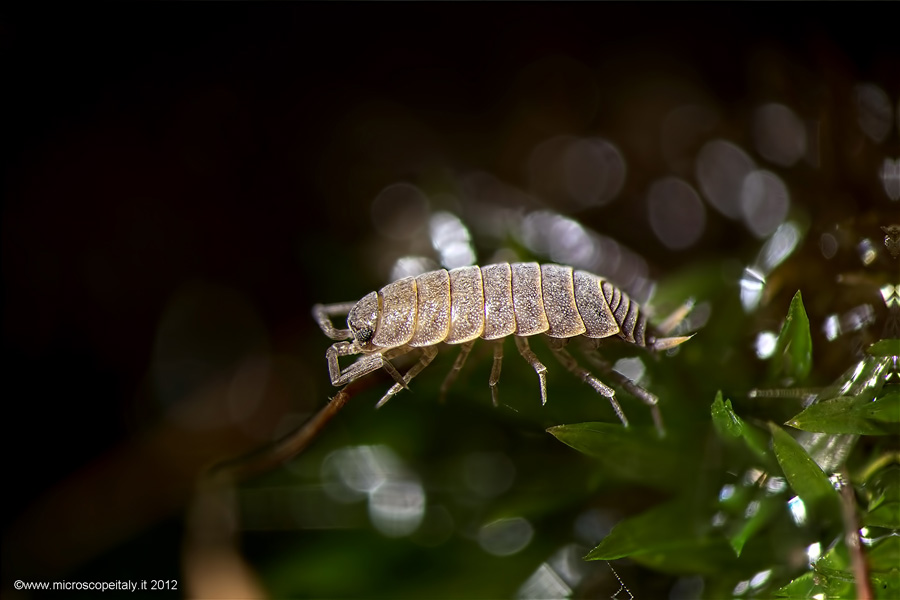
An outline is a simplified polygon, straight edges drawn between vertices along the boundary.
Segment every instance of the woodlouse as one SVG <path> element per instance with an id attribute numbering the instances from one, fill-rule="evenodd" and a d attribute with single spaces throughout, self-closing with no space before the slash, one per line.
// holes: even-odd
<path id="1" fill-rule="evenodd" d="M 615 286 L 597 275 L 557 264 L 503 263 L 433 271 L 395 281 L 355 302 L 315 306 L 312 313 L 324 333 L 337 341 L 326 353 L 331 383 L 340 387 L 383 367 L 396 381 L 378 403 L 379 407 L 400 391 L 437 356 L 437 343 L 460 344 L 460 353 L 441 390 L 443 395 L 457 375 L 477 339 L 494 340 L 494 360 L 489 382 L 495 405 L 501 364 L 503 338 L 512 335 L 520 354 L 538 373 L 542 403 L 547 403 L 546 368 L 529 347 L 527 337 L 542 333 L 549 337 L 549 346 L 562 365 L 608 398 L 623 424 L 629 424 L 611 389 L 586 369 L 563 347 L 572 337 L 585 337 L 597 345 L 599 340 L 616 335 L 627 342 L 653 350 L 665 350 L 681 344 L 690 337 L 655 337 L 649 330 L 640 306 Z M 655 408 L 658 398 L 600 361 L 595 362 L 641 400 Z M 417 349 L 421 351 L 420 359 L 402 376 L 389 360 Z M 329 318 L 347 314 L 348 329 L 336 329 Z M 339 356 L 363 355 L 343 371 L 339 364 Z M 658 331 L 672 330 L 681 313 Z"/>

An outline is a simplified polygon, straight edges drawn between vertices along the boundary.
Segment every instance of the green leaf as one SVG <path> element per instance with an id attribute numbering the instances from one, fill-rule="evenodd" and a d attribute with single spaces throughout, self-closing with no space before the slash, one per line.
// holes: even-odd
<path id="1" fill-rule="evenodd" d="M 618 424 L 587 422 L 552 427 L 546 430 L 559 440 L 573 448 L 600 461 L 605 471 L 620 478 L 664 489 L 678 488 L 685 481 L 684 464 L 695 464 L 695 448 L 678 445 L 672 435 L 660 440 L 651 429 L 641 430 L 633 427 L 625 428 Z"/>
<path id="2" fill-rule="evenodd" d="M 742 525 L 732 534 L 728 534 L 728 540 L 736 555 L 740 556 L 743 549 L 748 540 L 761 530 L 783 509 L 784 503 L 783 498 L 770 496 L 759 500 L 758 510 L 749 517 L 744 520 Z"/>
<path id="3" fill-rule="evenodd" d="M 868 511 L 862 515 L 862 525 L 869 527 L 882 527 L 887 529 L 896 530 L 900 529 L 900 468 L 892 464 L 889 468 L 884 468 L 869 477 L 866 483 L 865 490 L 868 502 Z M 893 457 L 885 457 L 888 461 L 892 460 L 900 462 L 900 453 Z"/>
<path id="4" fill-rule="evenodd" d="M 867 554 L 871 574 L 870 579 L 876 598 L 895 599 L 900 597 L 900 553 L 900 539 L 895 535 L 888 535 L 872 547 Z"/>
<path id="5" fill-rule="evenodd" d="M 868 418 L 878 421 L 896 424 L 900 423 L 900 392 L 892 392 L 884 395 L 878 398 L 868 405 L 865 412 Z M 900 433 L 900 429 L 895 427 L 891 429 L 891 433 L 897 434 Z"/>
<path id="6" fill-rule="evenodd" d="M 706 535 L 707 525 L 699 518 L 695 518 L 696 505 L 688 500 L 680 499 L 656 507 L 644 513 L 620 522 L 601 543 L 587 554 L 585 560 L 611 560 L 626 557 L 657 569 L 672 572 L 685 572 L 715 574 L 730 565 L 733 555 L 724 539 Z"/>
<path id="7" fill-rule="evenodd" d="M 848 598 L 852 596 L 853 588 L 848 581 L 822 578 L 816 571 L 810 570 L 779 589 L 775 593 L 776 597 L 782 597 L 802 599 L 815 597 L 819 593 L 821 598 Z"/>
<path id="8" fill-rule="evenodd" d="M 586 560 L 613 560 L 650 550 L 658 551 L 683 545 L 686 540 L 699 537 L 690 522 L 684 515 L 691 508 L 683 502 L 673 501 L 653 508 L 639 515 L 624 520 L 617 524 L 606 538 L 585 557 Z"/>
<path id="9" fill-rule="evenodd" d="M 811 370 L 812 362 L 812 346 L 809 321 L 803 305 L 800 290 L 792 299 L 787 316 L 780 332 L 770 366 L 770 374 L 774 377 L 787 377 L 796 382 L 805 380 Z"/>
<path id="10" fill-rule="evenodd" d="M 776 591 L 776 596 L 780 597 L 801 598 L 812 598 L 819 594 L 824 598 L 851 598 L 854 594 L 853 578 L 848 569 L 849 561 L 845 544 L 837 544 L 817 560 L 806 573 L 794 579 L 787 585 Z"/>
<path id="11" fill-rule="evenodd" d="M 630 559 L 652 570 L 674 574 L 706 575 L 712 577 L 720 577 L 727 572 L 735 570 L 735 558 L 728 545 L 723 538 L 704 537 L 700 538 L 684 539 L 679 543 L 670 545 L 664 550 L 655 551 L 651 550 L 632 555 Z"/>
<path id="12" fill-rule="evenodd" d="M 871 395 L 865 394 L 858 396 L 840 397 L 813 404 L 785 424 L 805 431 L 835 434 L 882 435 L 898 434 L 898 428 L 895 424 L 900 423 L 900 392 L 891 392 L 872 401 Z"/>
<path id="13" fill-rule="evenodd" d="M 881 340 L 871 345 L 866 349 L 866 353 L 872 356 L 881 357 L 885 357 L 900 356 L 900 339 L 889 339 Z"/>
<path id="14" fill-rule="evenodd" d="M 862 519 L 862 525 L 870 527 L 881 527 L 894 530 L 900 529 L 900 501 L 889 501 L 883 503 L 870 512 L 865 514 Z"/>
<path id="15" fill-rule="evenodd" d="M 837 508 L 839 504 L 839 495 L 825 474 L 799 443 L 789 434 L 776 424 L 770 422 L 769 426 L 773 436 L 773 444 L 776 457 L 790 485 L 804 503 L 808 506 L 816 506 L 822 504 L 829 504 L 833 508 Z"/>
<path id="16" fill-rule="evenodd" d="M 786 585 L 775 591 L 775 597 L 801 598 L 812 598 L 817 589 L 813 571 L 809 571 L 794 579 Z"/>
<path id="17" fill-rule="evenodd" d="M 718 390 L 711 408 L 711 414 L 716 431 L 723 437 L 729 436 L 735 438 L 741 437 L 743 429 L 743 422 L 737 414 L 733 411 L 732 404 L 730 399 L 723 401 L 722 391 Z"/>
<path id="18" fill-rule="evenodd" d="M 730 399 L 723 401 L 721 390 L 719 390 L 711 407 L 711 414 L 715 430 L 724 438 L 743 438 L 748 448 L 759 457 L 764 459 L 768 456 L 766 436 L 762 431 L 744 422 L 733 409 Z"/>
<path id="19" fill-rule="evenodd" d="M 857 598 L 855 580 L 845 544 L 837 544 L 816 561 L 811 570 L 796 578 L 776 592 L 777 597 L 804 598 Z M 866 553 L 869 565 L 870 583 L 876 599 L 896 599 L 900 590 L 900 571 L 897 567 L 900 562 L 898 551 L 900 547 L 900 538 L 890 536 L 881 544 Z"/>

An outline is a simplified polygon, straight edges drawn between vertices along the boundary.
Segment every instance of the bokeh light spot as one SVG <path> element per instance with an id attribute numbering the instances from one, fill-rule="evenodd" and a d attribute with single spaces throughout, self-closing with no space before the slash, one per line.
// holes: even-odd
<path id="1" fill-rule="evenodd" d="M 381 446 L 357 446 L 338 449 L 332 452 L 322 461 L 321 474 L 326 492 L 333 498 L 342 502 L 353 502 L 361 499 L 374 490 L 387 479 L 386 468 L 397 459 L 391 451 Z"/>
<path id="2" fill-rule="evenodd" d="M 773 233 L 786 218 L 790 204 L 789 193 L 783 181 L 774 173 L 760 170 L 748 174 L 743 183 L 741 197 L 741 209 L 746 226 L 758 237 L 763 238 Z"/>
<path id="3" fill-rule="evenodd" d="M 633 382 L 641 382 L 646 371 L 646 366 L 640 357 L 628 357 L 617 360 L 612 368 Z"/>
<path id="4" fill-rule="evenodd" d="M 587 232 L 577 221 L 549 211 L 537 211 L 527 215 L 522 221 L 521 233 L 525 244 L 529 249 L 539 254 L 549 255 L 552 260 L 562 264 L 582 266 L 591 263 L 596 252 L 595 244 Z"/>
<path id="5" fill-rule="evenodd" d="M 769 273 L 791 255 L 796 249 L 802 237 L 802 232 L 796 223 L 789 221 L 778 226 L 774 233 L 765 243 L 759 253 L 757 260 L 757 264 L 765 273 Z"/>
<path id="6" fill-rule="evenodd" d="M 877 256 L 877 252 L 874 245 L 870 239 L 864 237 L 857 245 L 857 253 L 863 265 L 867 266 L 874 262 Z"/>
<path id="7" fill-rule="evenodd" d="M 398 259 L 395 262 L 390 271 L 390 280 L 395 281 L 407 277 L 414 277 L 430 271 L 439 269 L 440 267 L 435 261 L 429 258 L 420 256 L 405 256 Z"/>
<path id="8" fill-rule="evenodd" d="M 757 269 L 752 267 L 746 267 L 740 281 L 740 297 L 743 308 L 748 312 L 756 308 L 761 298 L 765 287 L 766 281 L 765 275 Z"/>
<path id="9" fill-rule="evenodd" d="M 379 233 L 393 240 L 406 240 L 414 237 L 424 230 L 428 223 L 429 209 L 429 201 L 423 192 L 412 184 L 402 182 L 389 185 L 380 192 L 373 201 L 371 207 L 371 212 L 373 224 Z"/>
<path id="10" fill-rule="evenodd" d="M 777 335 L 773 332 L 769 331 L 765 331 L 758 334 L 756 339 L 755 346 L 756 353 L 759 358 L 764 360 L 769 358 L 773 355 L 777 345 Z"/>
<path id="11" fill-rule="evenodd" d="M 767 569 L 757 573 L 751 578 L 750 583 L 751 588 L 758 588 L 762 586 L 770 579 L 772 572 L 770 569 Z"/>
<path id="12" fill-rule="evenodd" d="M 793 496 L 788 502 L 789 510 L 792 518 L 797 525 L 805 525 L 807 518 L 807 513 L 805 503 L 797 496 Z"/>
<path id="13" fill-rule="evenodd" d="M 459 218 L 448 212 L 441 211 L 434 214 L 429 221 L 429 234 L 434 248 L 439 254 L 441 263 L 445 268 L 450 269 L 475 264 L 475 253 L 471 243 L 471 237 L 469 231 Z"/>
<path id="14" fill-rule="evenodd" d="M 831 233 L 827 232 L 820 235 L 820 249 L 823 256 L 827 259 L 833 258 L 836 254 L 839 246 L 837 238 Z"/>
<path id="15" fill-rule="evenodd" d="M 571 596 L 572 590 L 554 569 L 546 563 L 542 563 L 538 568 L 524 583 L 517 592 L 516 597 L 521 600 L 535 600 L 553 598 L 567 598 Z"/>
<path id="16" fill-rule="evenodd" d="M 893 108 L 886 92 L 876 85 L 868 83 L 855 86 L 855 92 L 858 115 L 858 123 L 863 132 L 873 141 L 877 143 L 883 142 L 889 133 L 893 120 Z"/>
<path id="17" fill-rule="evenodd" d="M 883 162 L 882 167 L 879 173 L 883 188 L 888 197 L 893 201 L 900 201 L 900 158 L 896 159 L 885 158 Z"/>
<path id="18" fill-rule="evenodd" d="M 756 168 L 753 160 L 741 149 L 733 143 L 722 140 L 714 140 L 704 145 L 697 158 L 696 169 L 696 176 L 703 194 L 718 211 L 730 218 L 737 218 L 741 216 L 741 197 L 745 178 Z"/>
<path id="19" fill-rule="evenodd" d="M 652 229 L 661 242 L 670 249 L 677 250 L 687 248 L 696 242 L 703 233 L 706 222 L 706 210 L 697 193 L 690 185 L 680 179 L 669 177 L 656 182 L 650 188 L 647 197 L 649 221 Z"/>
<path id="20" fill-rule="evenodd" d="M 626 164 L 621 152 L 608 141 L 598 138 L 581 139 L 570 136 L 557 136 L 546 140 L 535 147 L 529 159 L 528 168 L 531 191 L 540 197 L 564 210 L 579 210 L 587 207 L 607 204 L 615 198 L 624 184 L 626 173 Z"/>
<path id="21" fill-rule="evenodd" d="M 515 554 L 525 548 L 530 542 L 533 536 L 533 527 L 526 519 L 518 517 L 500 519 L 487 524 L 480 529 L 478 535 L 478 541 L 483 550 L 495 556 L 509 556 Z"/>
<path id="22" fill-rule="evenodd" d="M 379 532 L 388 537 L 402 537 L 412 534 L 420 525 L 424 517 L 426 496 L 420 483 L 413 479 L 386 480 L 370 494 L 369 505 L 369 513 L 372 523 Z"/>
<path id="23" fill-rule="evenodd" d="M 571 142 L 565 152 L 564 161 L 564 180 L 567 191 L 576 204 L 582 207 L 606 204 L 615 198 L 624 184 L 626 172 L 624 159 L 616 147 L 603 139 L 584 139 Z"/>
<path id="24" fill-rule="evenodd" d="M 770 162 L 783 166 L 791 166 L 804 156 L 807 146 L 805 125 L 790 108 L 781 104 L 772 103 L 761 106 L 757 109 L 754 116 L 753 131 L 756 148 L 760 155 Z"/>

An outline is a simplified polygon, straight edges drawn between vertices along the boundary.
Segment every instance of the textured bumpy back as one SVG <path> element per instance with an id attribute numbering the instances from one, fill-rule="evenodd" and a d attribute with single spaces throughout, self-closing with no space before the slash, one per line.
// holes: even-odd
<path id="1" fill-rule="evenodd" d="M 417 325 L 415 333 L 409 345 L 415 347 L 429 346 L 440 342 L 446 338 L 450 330 L 450 312 L 448 300 L 451 292 L 449 273 L 445 270 L 439 270 L 419 275 L 415 280 L 418 293 L 417 300 Z"/>
<path id="2" fill-rule="evenodd" d="M 482 338 L 487 340 L 498 339 L 514 334 L 516 330 L 516 320 L 513 306 L 512 285 L 512 271 L 508 262 L 503 264 L 489 265 L 481 268 L 483 281 L 484 293 L 485 327 Z"/>
<path id="3" fill-rule="evenodd" d="M 619 332 L 619 326 L 601 290 L 602 283 L 595 275 L 582 271 L 575 271 L 574 276 L 574 291 L 576 303 L 581 317 L 586 328 L 585 336 L 592 338 L 602 338 L 614 335 Z"/>
<path id="4" fill-rule="evenodd" d="M 484 304 L 484 294 L 481 269 L 476 266 L 456 268 L 449 272 L 451 287 L 450 300 L 450 330 L 447 336 L 443 341 L 450 344 L 464 343 L 475 339 L 481 336 L 484 330 L 485 317 Z"/>
<path id="5" fill-rule="evenodd" d="M 518 351 L 538 375 L 542 403 L 547 403 L 546 368 L 529 346 L 528 337 L 543 333 L 554 339 L 547 345 L 563 366 L 608 399 L 623 424 L 629 424 L 611 388 L 581 366 L 564 347 L 568 339 L 581 336 L 598 340 L 616 335 L 630 343 L 657 351 L 668 350 L 688 340 L 690 336 L 659 338 L 647 335 L 647 324 L 638 304 L 609 282 L 593 274 L 564 265 L 529 263 L 505 263 L 434 271 L 393 282 L 355 302 L 313 306 L 313 314 L 325 334 L 338 341 L 325 352 L 332 385 L 343 386 L 382 368 L 396 381 L 378 403 L 379 407 L 401 390 L 438 355 L 437 343 L 460 345 L 459 354 L 441 389 L 442 396 L 460 371 L 477 338 L 493 341 L 494 359 L 489 382 L 493 403 L 498 404 L 498 385 L 503 352 L 502 338 L 513 336 Z M 609 367 L 602 367 L 627 390 L 652 407 L 655 424 L 662 431 L 661 418 L 656 407 L 657 397 Z M 402 375 L 391 361 L 412 351 L 420 358 Z M 336 329 L 329 318 L 347 314 L 348 329 Z M 339 363 L 340 357 L 361 355 L 345 369 Z M 678 321 L 673 321 L 662 333 L 670 332 Z"/>
<path id="6" fill-rule="evenodd" d="M 541 266 L 542 282 L 542 293 L 544 300 L 544 306 L 549 326 L 547 333 L 550 337 L 559 338 L 569 338 L 584 334 L 586 328 L 577 308 L 574 287 L 573 269 L 569 267 L 551 264 L 546 264 Z M 594 287 L 599 291 L 599 287 L 595 283 Z"/>
<path id="7" fill-rule="evenodd" d="M 378 300 L 376 314 L 372 315 L 373 302 L 369 295 L 364 300 L 366 309 L 354 307 L 348 319 L 351 330 L 360 329 L 354 319 L 363 315 L 369 322 L 374 315 L 377 321 L 371 341 L 357 340 L 363 345 L 376 351 L 406 346 L 425 347 L 439 343 L 462 344 L 479 338 L 491 340 L 513 335 L 523 337 L 544 333 L 553 338 L 569 338 L 583 335 L 590 338 L 603 338 L 618 334 L 628 342 L 646 346 L 646 323 L 637 304 L 615 286 L 595 275 L 560 265 L 529 263 L 503 263 L 483 267 L 471 266 L 450 270 L 440 270 L 402 279 L 383 287 L 377 294 Z"/>

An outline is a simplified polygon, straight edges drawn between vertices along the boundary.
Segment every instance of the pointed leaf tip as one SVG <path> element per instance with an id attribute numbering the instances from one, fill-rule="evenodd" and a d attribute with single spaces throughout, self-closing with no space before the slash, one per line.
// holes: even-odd
<path id="1" fill-rule="evenodd" d="M 741 420 L 734 411 L 730 399 L 723 401 L 722 393 L 720 389 L 717 393 L 711 408 L 711 414 L 715 428 L 723 437 L 728 436 L 736 438 L 741 436 L 743 429 L 743 424 Z"/>
<path id="2" fill-rule="evenodd" d="M 774 377 L 786 377 L 796 381 L 802 381 L 808 376 L 812 366 L 812 346 L 809 321 L 802 300 L 802 293 L 798 290 L 792 300 L 786 317 L 776 343 L 776 349 L 771 359 L 770 374 Z"/>

